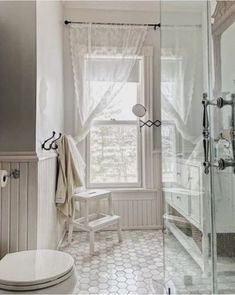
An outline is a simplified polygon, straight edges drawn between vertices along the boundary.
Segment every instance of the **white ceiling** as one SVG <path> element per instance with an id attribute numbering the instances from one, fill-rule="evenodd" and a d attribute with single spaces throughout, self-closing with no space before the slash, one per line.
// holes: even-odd
<path id="1" fill-rule="evenodd" d="M 93 1 L 88 0 L 80 1 L 81 0 L 77 1 L 64 0 L 63 2 L 64 6 L 73 8 L 88 9 L 97 9 L 108 10 L 112 10 L 143 11 L 157 11 L 159 10 L 160 2 L 155 0 L 156 1 L 140 1 L 136 0 L 130 1 L 131 0 L 114 1 L 110 0 L 102 1 L 103 0 Z"/>
<path id="2" fill-rule="evenodd" d="M 139 11 L 160 11 L 160 0 L 149 0 L 145 1 L 137 0 L 105 0 L 107 1 L 100 0 L 96 1 L 88 0 L 73 0 L 75 1 L 67 0 L 63 0 L 63 5 L 66 7 L 84 9 L 93 9 L 112 10 L 116 10 Z M 206 1 L 195 0 L 197 1 L 182 0 L 184 1 L 174 1 L 162 0 L 162 4 L 164 5 L 164 10 L 177 11 L 199 11 L 206 8 L 203 4 Z"/>

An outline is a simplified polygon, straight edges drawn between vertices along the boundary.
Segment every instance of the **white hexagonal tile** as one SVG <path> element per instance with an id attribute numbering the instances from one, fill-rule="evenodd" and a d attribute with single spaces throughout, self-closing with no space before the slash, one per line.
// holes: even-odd
<path id="1" fill-rule="evenodd" d="M 132 291 L 133 292 L 138 290 L 136 289 L 138 289 L 136 285 L 128 285 L 127 288 L 128 291 Z"/>
<path id="2" fill-rule="evenodd" d="M 109 279 L 107 282 L 109 286 L 115 286 L 119 283 L 117 281 L 113 279 Z"/>
<path id="3" fill-rule="evenodd" d="M 127 284 L 134 285 L 136 282 L 136 280 L 134 279 L 127 279 L 126 282 Z"/>
<path id="4" fill-rule="evenodd" d="M 145 295 L 145 294 L 149 294 L 148 290 L 145 288 L 138 288 L 138 291 L 137 289 L 138 294 Z"/>
<path id="5" fill-rule="evenodd" d="M 79 289 L 82 290 L 88 290 L 90 286 L 88 284 L 84 284 L 83 283 L 79 284 Z"/>
<path id="6" fill-rule="evenodd" d="M 98 294 L 99 293 L 99 289 L 96 287 L 90 287 L 88 290 L 90 294 Z"/>
<path id="7" fill-rule="evenodd" d="M 124 294 L 122 295 L 128 294 L 128 290 L 126 289 L 119 289 L 117 292 L 117 294 Z"/>
<path id="8" fill-rule="evenodd" d="M 144 278 L 151 278 L 152 276 L 151 272 L 147 272 L 149 273 L 145 272 L 142 274 Z"/>
<path id="9" fill-rule="evenodd" d="M 124 282 L 120 282 L 117 284 L 118 288 L 122 289 L 126 289 L 127 288 L 127 284 Z"/>
<path id="10" fill-rule="evenodd" d="M 116 266 L 116 270 L 119 271 L 125 271 L 124 267 L 122 266 L 118 266 L 120 265 Z"/>
<path id="11" fill-rule="evenodd" d="M 90 280 L 88 277 L 84 277 L 86 278 L 82 278 L 78 281 L 82 284 L 88 284 Z"/>
<path id="12" fill-rule="evenodd" d="M 162 242 L 162 235 L 160 231 L 123 231 L 123 242 L 119 244 L 117 240 L 117 233 L 113 231 L 98 232 L 95 240 L 97 252 L 92 256 L 89 255 L 89 241 L 87 233 L 74 232 L 73 236 L 74 240 L 70 245 L 63 243 L 63 251 L 73 255 L 76 264 L 76 268 L 79 275 L 78 282 L 75 294 L 81 294 L 81 292 L 87 294 L 93 294 L 97 292 L 97 294 L 141 294 L 144 290 L 149 288 L 152 284 L 151 279 L 155 277 L 159 278 L 163 278 L 161 275 L 163 271 L 162 267 L 163 263 Z M 187 260 L 181 254 L 182 250 L 178 249 L 173 256 L 177 257 L 177 264 L 183 268 Z M 174 272 L 178 269 L 174 267 L 169 273 Z M 128 287 L 132 290 L 127 290 L 127 280 L 129 283 Z M 137 286 L 140 290 L 135 290 Z M 172 266 L 170 262 L 167 265 Z M 181 279 L 183 274 L 182 272 Z"/>
<path id="13" fill-rule="evenodd" d="M 126 281 L 126 277 L 122 276 L 118 276 L 116 280 L 119 282 L 125 282 Z"/>
<path id="14" fill-rule="evenodd" d="M 86 272 L 86 273 L 91 271 L 90 267 L 85 267 L 81 270 L 84 272 Z"/>
<path id="15" fill-rule="evenodd" d="M 118 291 L 118 287 L 116 286 L 110 286 L 108 290 L 109 290 L 110 293 L 116 293 Z"/>
<path id="16" fill-rule="evenodd" d="M 108 278 L 104 277 L 99 277 L 98 281 L 100 282 L 98 283 L 106 283 L 108 280 Z"/>
<path id="17" fill-rule="evenodd" d="M 102 283 L 98 285 L 98 288 L 101 290 L 107 290 L 109 286 L 107 283 Z"/>
<path id="18" fill-rule="evenodd" d="M 91 287 L 97 287 L 99 285 L 99 281 L 97 280 L 92 280 L 94 281 L 90 281 L 89 284 Z"/>

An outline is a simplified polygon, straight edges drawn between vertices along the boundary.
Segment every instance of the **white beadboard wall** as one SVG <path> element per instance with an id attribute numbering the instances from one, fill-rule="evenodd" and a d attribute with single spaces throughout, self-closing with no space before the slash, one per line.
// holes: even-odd
<path id="1" fill-rule="evenodd" d="M 39 158 L 38 167 L 38 206 L 37 210 L 38 214 L 37 239 L 37 248 L 44 249 L 56 249 L 65 229 L 65 224 L 64 220 L 60 216 L 55 204 L 56 179 L 57 175 L 57 159 L 56 155 L 51 155 L 51 156 Z"/>
<path id="2" fill-rule="evenodd" d="M 29 249 L 33 249 L 36 247 L 37 235 L 37 162 L 27 162 L 14 160 L 13 162 L 7 161 L 0 161 L 0 169 L 10 171 L 14 169 L 19 169 L 21 174 L 19 179 L 9 178 L 6 187 L 0 190 L 0 253 L 0 257 L 3 257 L 6 253 Z"/>
<path id="3" fill-rule="evenodd" d="M 128 190 L 124 191 L 112 191 L 114 214 L 121 215 L 122 225 L 122 229 L 159 229 L 162 227 L 161 208 L 161 200 L 160 196 L 157 191 L 151 190 L 134 190 L 132 191 Z M 101 207 L 105 213 L 107 210 L 107 202 L 104 201 Z"/>
<path id="4" fill-rule="evenodd" d="M 55 204 L 56 166 L 56 159 L 55 155 L 40 158 L 35 155 L 30 156 L 24 155 L 14 155 L 10 156 L 0 156 L 0 169 L 10 171 L 16 169 L 20 170 L 20 179 L 9 178 L 6 187 L 0 189 L 0 258 L 10 252 L 20 251 L 29 249 L 44 248 L 55 249 L 62 236 L 65 227 L 64 223 L 59 220 Z"/>

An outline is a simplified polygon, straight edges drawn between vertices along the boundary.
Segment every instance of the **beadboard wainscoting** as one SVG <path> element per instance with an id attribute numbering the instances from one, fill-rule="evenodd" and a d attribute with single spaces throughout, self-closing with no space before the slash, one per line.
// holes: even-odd
<path id="1" fill-rule="evenodd" d="M 161 212 L 161 201 L 160 196 L 157 192 L 150 190 L 138 191 L 126 191 L 119 192 L 115 191 L 112 193 L 113 199 L 114 213 L 121 216 L 122 220 L 122 229 L 158 229 L 162 227 Z"/>
<path id="2" fill-rule="evenodd" d="M 0 189 L 0 257 L 3 257 L 6 253 L 30 249 L 43 248 L 55 249 L 62 235 L 64 228 L 64 224 L 60 222 L 57 213 L 55 203 L 56 163 L 56 155 L 50 155 L 46 157 L 39 157 L 35 154 L 31 153 L 20 153 L 16 154 L 15 153 L 0 155 L 0 169 L 7 170 L 9 174 L 12 170 L 17 169 L 21 170 L 19 179 L 9 178 L 6 187 Z"/>
<path id="3" fill-rule="evenodd" d="M 65 228 L 65 220 L 61 218 L 56 206 L 55 201 L 56 182 L 57 172 L 57 158 L 55 154 L 47 157 L 40 157 L 38 163 L 38 206 L 37 210 L 38 214 L 37 239 L 37 248 L 56 249 L 63 235 Z"/>
<path id="4" fill-rule="evenodd" d="M 1 222 L 0 231 L 0 257 L 3 257 L 6 253 L 29 249 L 33 249 L 36 247 L 37 235 L 37 220 L 36 216 L 37 208 L 37 161 L 32 158 L 28 161 L 23 156 L 22 158 L 13 156 L 12 161 L 6 156 L 0 159 L 0 169 L 8 171 L 8 173 L 15 169 L 20 169 L 20 179 L 9 178 L 6 187 L 0 189 L 0 224 Z"/>
<path id="5" fill-rule="evenodd" d="M 161 211 L 162 213 L 161 194 L 157 190 L 145 189 L 130 189 L 122 190 L 112 190 L 113 208 L 114 214 L 121 216 L 121 220 L 122 228 L 130 230 L 139 229 L 162 229 L 162 218 Z M 101 200 L 99 207 L 99 212 L 108 213 L 108 204 L 107 200 Z M 90 208 L 90 213 L 98 211 L 96 209 L 97 203 L 94 201 Z M 84 217 L 84 209 L 81 205 L 81 213 Z"/>

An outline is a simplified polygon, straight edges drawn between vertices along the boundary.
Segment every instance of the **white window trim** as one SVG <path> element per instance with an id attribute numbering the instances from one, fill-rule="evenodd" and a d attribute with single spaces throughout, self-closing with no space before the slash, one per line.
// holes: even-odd
<path id="1" fill-rule="evenodd" d="M 138 177 L 141 178 L 137 183 L 120 183 L 98 184 L 90 183 L 89 180 L 90 177 L 88 167 L 86 170 L 86 188 L 113 188 L 111 189 L 119 188 L 133 188 L 154 189 L 153 169 L 154 165 L 153 160 L 153 152 L 154 154 L 153 145 L 153 127 L 149 128 L 145 126 L 141 129 L 141 133 L 139 137 L 140 143 L 138 146 L 139 147 L 138 156 L 140 171 L 138 171 Z M 144 121 L 150 120 L 154 121 L 153 114 L 153 47 L 149 46 L 143 48 L 141 56 L 139 57 L 142 61 L 143 70 L 141 72 L 142 76 L 141 78 L 142 82 L 141 93 L 140 97 L 141 97 L 143 101 L 139 101 L 146 107 L 147 111 L 146 115 L 141 119 Z M 85 153 L 87 168 L 90 164 L 90 156 L 88 152 L 88 148 L 90 144 L 90 136 L 88 135 L 85 141 Z M 133 122 L 131 121 L 125 121 L 128 122 Z M 110 121 L 107 122 L 110 124 Z"/>
<path id="2" fill-rule="evenodd" d="M 153 47 L 149 46 L 143 48 L 143 67 L 144 71 L 142 71 L 143 75 L 143 92 L 142 96 L 144 99 L 143 103 L 148 111 L 143 119 L 141 120 L 146 121 L 150 120 L 153 121 L 157 119 L 153 117 Z M 155 187 L 155 182 L 153 176 L 154 167 L 153 146 L 153 129 L 156 127 L 152 126 L 151 128 L 146 127 L 146 126 L 142 128 L 142 147 L 143 151 L 142 152 L 143 158 L 142 162 L 143 184 L 143 188 L 147 189 L 151 189 Z"/>

